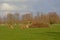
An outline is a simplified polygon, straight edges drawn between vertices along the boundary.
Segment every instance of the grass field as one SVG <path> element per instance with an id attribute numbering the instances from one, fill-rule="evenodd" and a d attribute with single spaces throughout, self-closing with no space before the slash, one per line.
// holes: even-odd
<path id="1" fill-rule="evenodd" d="M 14 29 L 10 29 L 5 26 L 0 26 L 0 40 L 60 40 L 60 24 L 53 24 L 55 25 L 51 25 L 50 28 L 31 28 L 25 29 L 21 29 L 17 27 Z"/>

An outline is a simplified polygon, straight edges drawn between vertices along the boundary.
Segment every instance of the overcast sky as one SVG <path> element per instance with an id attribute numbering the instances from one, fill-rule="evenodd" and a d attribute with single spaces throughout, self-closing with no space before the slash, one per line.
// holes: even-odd
<path id="1" fill-rule="evenodd" d="M 44 13 L 48 12 L 55 11 L 58 13 L 60 13 L 60 0 L 0 0 L 0 15 L 6 15 L 8 12 L 13 11 L 11 12 L 15 11 L 14 12 L 16 11 L 21 12 L 25 12 L 29 11 L 34 12 L 39 12 L 37 11 L 42 12 L 46 12 Z"/>

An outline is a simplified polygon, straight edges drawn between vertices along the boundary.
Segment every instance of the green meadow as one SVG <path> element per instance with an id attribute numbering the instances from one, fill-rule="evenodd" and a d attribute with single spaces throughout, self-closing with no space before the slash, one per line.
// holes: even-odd
<path id="1" fill-rule="evenodd" d="M 51 24 L 49 28 L 30 28 L 26 29 L 28 28 L 24 29 L 20 29 L 18 26 L 18 25 L 14 28 L 16 29 L 10 29 L 4 25 L 3 27 L 1 24 L 0 29 L 0 40 L 60 40 L 60 24 L 53 24 L 52 26 Z"/>

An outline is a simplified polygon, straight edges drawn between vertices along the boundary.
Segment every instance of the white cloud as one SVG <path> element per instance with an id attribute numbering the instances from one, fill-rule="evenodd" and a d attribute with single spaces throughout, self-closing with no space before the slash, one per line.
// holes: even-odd
<path id="1" fill-rule="evenodd" d="M 7 3 L 4 3 L 0 5 L 0 10 L 17 10 L 19 8 L 17 6 L 11 5 Z"/>
<path id="2" fill-rule="evenodd" d="M 17 5 L 11 5 L 7 3 L 2 3 L 0 6 L 0 10 L 7 10 L 11 11 L 14 10 L 18 10 L 22 11 L 28 9 L 30 7 L 26 5 L 15 6 Z"/>
<path id="3" fill-rule="evenodd" d="M 29 8 L 30 7 L 26 5 L 22 5 L 18 8 L 20 8 L 20 10 L 25 10 Z"/>

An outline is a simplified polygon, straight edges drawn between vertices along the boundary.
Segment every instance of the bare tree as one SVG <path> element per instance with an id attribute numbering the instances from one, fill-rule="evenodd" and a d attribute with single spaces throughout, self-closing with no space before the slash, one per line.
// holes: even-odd
<path id="1" fill-rule="evenodd" d="M 49 23 L 49 18 L 48 14 L 41 14 L 41 21 L 45 23 Z"/>
<path id="2" fill-rule="evenodd" d="M 58 23 L 60 22 L 59 19 L 59 17 L 56 12 L 50 12 L 49 15 L 49 19 L 51 24 Z"/>
<path id="3" fill-rule="evenodd" d="M 13 14 L 12 13 L 8 13 L 10 14 L 7 14 L 7 23 L 9 27 L 13 28 L 13 26 L 12 26 L 15 22 L 15 18 Z"/>
<path id="4" fill-rule="evenodd" d="M 31 13 L 27 13 L 27 14 L 22 15 L 22 20 L 25 22 L 32 21 L 33 19 L 32 14 Z"/>
<path id="5" fill-rule="evenodd" d="M 2 24 L 2 18 L 0 16 L 0 24 Z"/>
<path id="6" fill-rule="evenodd" d="M 15 13 L 14 15 L 15 17 L 15 21 L 17 25 L 20 21 L 20 17 L 19 13 Z"/>
<path id="7" fill-rule="evenodd" d="M 36 21 L 40 22 L 40 13 L 38 11 L 37 14 L 34 19 Z"/>

